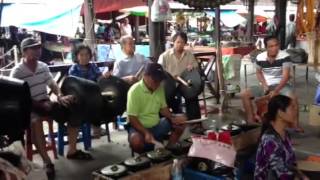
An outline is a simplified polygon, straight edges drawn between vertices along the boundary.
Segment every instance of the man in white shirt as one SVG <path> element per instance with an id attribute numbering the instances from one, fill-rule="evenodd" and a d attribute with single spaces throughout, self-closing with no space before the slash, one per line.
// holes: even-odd
<path id="1" fill-rule="evenodd" d="M 130 24 L 129 23 L 129 19 L 127 18 L 126 17 L 121 25 L 120 29 L 121 31 L 121 36 L 129 35 L 132 36 L 132 28 Z"/>
<path id="2" fill-rule="evenodd" d="M 135 77 L 136 73 L 138 72 L 140 68 L 144 66 L 148 60 L 142 55 L 137 53 L 135 53 L 135 45 L 134 41 L 132 37 L 128 35 L 120 37 L 120 43 L 123 54 L 123 56 L 121 56 L 121 59 L 117 59 L 114 65 L 113 71 L 113 75 L 123 79 L 124 80 L 130 84 L 132 84 L 138 81 L 137 77 Z"/>
<path id="3" fill-rule="evenodd" d="M 48 67 L 46 64 L 38 60 L 41 54 L 41 43 L 31 38 L 25 38 L 21 43 L 21 50 L 23 54 L 22 62 L 14 67 L 11 72 L 10 76 L 19 79 L 26 81 L 28 84 L 30 89 L 32 101 L 31 126 L 32 140 L 44 162 L 46 168 L 47 174 L 49 178 L 55 176 L 54 166 L 47 153 L 46 148 L 46 144 L 42 124 L 42 120 L 41 116 L 38 111 L 42 111 L 49 112 L 52 107 L 47 93 L 47 85 L 57 97 L 58 102 L 67 107 L 72 101 L 73 97 L 69 96 L 61 96 L 60 89 L 53 79 Z"/>

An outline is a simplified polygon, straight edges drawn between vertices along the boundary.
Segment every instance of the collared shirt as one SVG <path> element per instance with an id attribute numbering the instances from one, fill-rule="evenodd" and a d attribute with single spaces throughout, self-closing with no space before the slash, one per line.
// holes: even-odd
<path id="1" fill-rule="evenodd" d="M 145 65 L 147 61 L 143 55 L 136 53 L 131 57 L 124 55 L 123 56 L 123 57 L 115 62 L 113 70 L 113 75 L 121 78 L 127 76 L 131 75 L 135 75 L 139 70 L 141 67 Z"/>
<path id="2" fill-rule="evenodd" d="M 279 51 L 279 52 L 274 62 L 272 63 L 271 63 L 267 60 L 268 56 L 267 57 L 267 52 L 264 52 L 258 55 L 256 59 L 256 68 L 262 70 L 264 77 L 268 86 L 279 84 L 281 80 L 283 77 L 283 69 L 288 68 L 290 69 L 292 65 L 291 59 L 289 55 L 289 54 L 284 51 Z"/>
<path id="3" fill-rule="evenodd" d="M 141 80 L 137 83 L 136 83 L 129 89 L 127 103 L 127 114 L 132 116 L 136 116 L 142 125 L 146 128 L 151 128 L 157 125 L 160 121 L 159 113 L 161 109 L 167 107 L 163 86 L 160 86 L 156 91 L 152 92 L 147 88 L 143 80 Z"/>
<path id="4" fill-rule="evenodd" d="M 37 66 L 35 72 L 32 72 L 23 61 L 13 68 L 9 76 L 26 81 L 28 83 L 30 90 L 32 99 L 38 101 L 42 100 L 49 99 L 48 95 L 47 94 L 47 86 L 48 86 L 54 81 L 52 75 L 49 70 L 48 66 L 44 63 L 39 61 L 37 62 Z"/>
<path id="5" fill-rule="evenodd" d="M 285 139 L 282 139 L 278 133 L 271 127 L 263 134 L 257 151 L 255 168 L 254 177 L 255 180 L 259 180 L 272 179 L 268 176 L 275 176 L 276 179 L 285 179 L 285 180 L 294 178 L 293 167 L 295 166 L 296 160 L 292 145 L 289 137 L 287 133 L 286 134 Z"/>
<path id="6" fill-rule="evenodd" d="M 86 79 L 94 81 L 97 81 L 98 77 L 102 76 L 101 75 L 101 72 L 98 67 L 94 64 L 89 63 L 87 69 L 83 68 L 81 65 L 77 64 L 72 65 L 69 69 L 69 70 L 68 74 L 74 76 L 80 77 Z"/>
<path id="7" fill-rule="evenodd" d="M 190 51 L 186 50 L 184 50 L 184 51 L 180 58 L 178 59 L 175 54 L 173 49 L 174 48 L 170 49 L 160 55 L 158 63 L 162 65 L 164 69 L 170 73 L 173 76 L 181 75 L 187 68 L 188 65 L 192 65 L 195 68 L 199 67 L 198 66 L 198 64 L 194 56 Z"/>

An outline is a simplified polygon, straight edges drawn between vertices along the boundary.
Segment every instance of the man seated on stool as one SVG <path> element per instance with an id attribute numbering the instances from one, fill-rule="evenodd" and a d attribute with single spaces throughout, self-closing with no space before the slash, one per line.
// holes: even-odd
<path id="1" fill-rule="evenodd" d="M 135 53 L 135 45 L 133 37 L 126 35 L 127 36 L 122 36 L 120 39 L 120 43 L 123 54 L 123 56 L 121 56 L 121 59 L 116 60 L 113 70 L 113 75 L 123 79 L 124 80 L 130 84 L 133 84 L 138 81 L 137 77 L 135 77 L 136 73 L 140 70 L 139 69 L 145 65 L 147 61 L 145 57 L 141 54 Z"/>
<path id="2" fill-rule="evenodd" d="M 258 116 L 255 112 L 252 104 L 252 100 L 256 97 L 261 97 L 268 94 L 270 98 L 276 95 L 280 94 L 285 95 L 291 97 L 294 101 L 297 115 L 296 124 L 293 126 L 298 129 L 298 112 L 298 102 L 297 97 L 289 83 L 290 75 L 290 71 L 292 64 L 289 54 L 284 51 L 280 51 L 279 42 L 277 38 L 273 36 L 269 36 L 264 39 L 264 43 L 267 51 L 262 53 L 257 56 L 256 61 L 256 74 L 258 81 L 259 79 L 260 86 L 253 86 L 248 89 L 244 90 L 241 94 L 243 104 L 247 117 L 247 122 L 261 121 L 261 117 Z"/>
<path id="3" fill-rule="evenodd" d="M 144 75 L 142 80 L 132 86 L 128 92 L 127 109 L 128 118 L 131 126 L 129 130 L 129 142 L 134 152 L 141 153 L 152 150 L 154 147 L 153 142 L 158 141 L 162 141 L 164 136 L 165 136 L 172 130 L 168 145 L 175 144 L 178 140 L 184 129 L 183 123 L 187 120 L 184 116 L 173 117 L 166 104 L 164 88 L 160 85 L 162 80 L 165 78 L 165 73 L 161 65 L 154 63 L 147 63 L 144 71 Z M 164 118 L 160 119 L 159 112 Z"/>
<path id="4" fill-rule="evenodd" d="M 39 114 L 36 110 L 41 111 L 45 111 L 49 112 L 52 107 L 47 92 L 47 85 L 57 97 L 58 102 L 65 106 L 67 106 L 74 101 L 74 96 L 61 96 L 60 89 L 54 80 L 51 74 L 47 65 L 39 60 L 41 53 L 41 43 L 31 38 L 25 38 L 21 43 L 21 49 L 23 56 L 21 63 L 17 64 L 12 70 L 10 76 L 19 79 L 26 81 L 28 84 L 30 89 L 33 108 L 32 106 L 31 121 L 31 134 L 32 140 L 36 147 L 45 165 L 48 177 L 50 178 L 54 177 L 55 173 L 54 166 L 50 158 L 47 153 L 46 148 L 46 143 L 42 125 L 43 115 Z"/>

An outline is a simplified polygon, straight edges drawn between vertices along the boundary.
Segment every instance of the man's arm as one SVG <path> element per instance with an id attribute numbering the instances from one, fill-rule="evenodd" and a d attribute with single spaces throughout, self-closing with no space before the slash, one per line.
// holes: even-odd
<path id="1" fill-rule="evenodd" d="M 186 120 L 187 122 L 187 117 L 185 116 L 173 116 L 168 107 L 165 107 L 160 110 L 160 114 L 169 120 L 172 124 L 177 125 L 183 124 Z"/>
<path id="2" fill-rule="evenodd" d="M 266 90 L 268 89 L 268 86 L 265 79 L 261 68 L 257 68 L 256 71 L 256 75 L 258 80 L 261 84 L 265 91 Z"/>
<path id="3" fill-rule="evenodd" d="M 172 114 L 169 109 L 168 107 L 165 107 L 160 109 L 160 114 L 166 118 L 170 121 L 172 120 Z"/>
<path id="4" fill-rule="evenodd" d="M 138 117 L 136 116 L 129 115 L 128 118 L 131 126 L 143 135 L 146 136 L 144 135 L 148 133 L 148 130 L 145 128 L 143 126 L 138 119 Z"/>

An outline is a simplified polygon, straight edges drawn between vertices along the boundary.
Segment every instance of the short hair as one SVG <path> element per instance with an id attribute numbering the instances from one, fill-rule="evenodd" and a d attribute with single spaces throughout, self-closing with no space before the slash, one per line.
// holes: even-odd
<path id="1" fill-rule="evenodd" d="M 121 37 L 119 43 L 120 41 L 120 45 L 122 49 L 125 43 L 126 43 L 128 39 L 132 39 L 133 41 L 133 37 L 129 35 L 126 35 Z"/>
<path id="2" fill-rule="evenodd" d="M 93 55 L 90 47 L 86 45 L 82 44 L 77 46 L 76 47 L 74 50 L 73 55 L 74 53 L 73 62 L 78 63 L 78 61 L 77 57 L 81 50 L 87 49 L 86 50 L 88 51 L 90 58 L 91 59 Z"/>
<path id="3" fill-rule="evenodd" d="M 290 14 L 289 16 L 289 20 L 292 21 L 294 21 L 295 17 L 295 15 L 294 14 Z"/>
<path id="4" fill-rule="evenodd" d="M 278 38 L 276 36 L 270 35 L 272 36 L 268 36 L 264 38 L 264 43 L 265 47 L 267 47 L 267 43 L 271 40 L 277 40 L 278 42 Z"/>
<path id="5" fill-rule="evenodd" d="M 186 44 L 188 40 L 187 34 L 183 32 L 179 31 L 172 37 L 173 42 L 175 42 L 178 37 L 181 37 L 184 41 Z"/>

